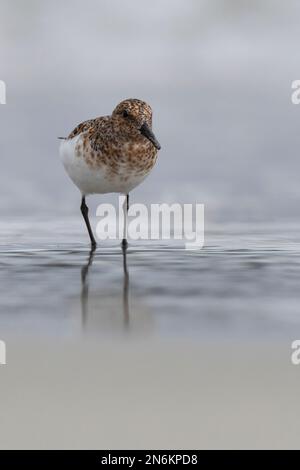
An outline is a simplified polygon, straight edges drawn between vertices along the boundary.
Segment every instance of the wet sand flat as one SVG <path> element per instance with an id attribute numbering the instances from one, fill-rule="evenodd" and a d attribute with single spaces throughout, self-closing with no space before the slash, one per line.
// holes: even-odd
<path id="1" fill-rule="evenodd" d="M 299 448 L 298 430 L 300 414 L 298 399 L 300 367 L 291 364 L 291 342 L 300 337 L 300 293 L 299 286 L 300 240 L 298 228 L 265 227 L 214 229 L 207 232 L 205 247 L 199 251 L 189 251 L 174 243 L 131 243 L 125 255 L 118 243 L 104 243 L 94 254 L 90 254 L 80 222 L 67 226 L 33 222 L 27 225 L 1 224 L 0 289 L 0 338 L 7 343 L 7 365 L 0 365 L 0 448 Z"/>

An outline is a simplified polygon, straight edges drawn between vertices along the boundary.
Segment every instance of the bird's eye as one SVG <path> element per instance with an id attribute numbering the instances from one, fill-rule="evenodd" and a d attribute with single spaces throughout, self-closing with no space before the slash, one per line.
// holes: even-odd
<path id="1" fill-rule="evenodd" d="M 127 111 L 125 109 L 122 114 L 124 118 L 127 118 L 129 115 Z"/>

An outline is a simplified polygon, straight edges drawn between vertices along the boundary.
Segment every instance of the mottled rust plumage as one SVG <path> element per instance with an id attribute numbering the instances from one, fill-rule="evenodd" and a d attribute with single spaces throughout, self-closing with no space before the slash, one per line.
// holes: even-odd
<path id="1" fill-rule="evenodd" d="M 145 123 L 152 129 L 152 111 L 150 106 L 145 102 L 135 99 L 129 99 L 122 102 L 116 107 L 111 116 L 106 116 L 100 117 L 86 121 L 78 125 L 67 138 L 71 139 L 81 133 L 82 137 L 76 144 L 75 153 L 78 158 L 84 158 L 87 164 L 92 168 L 97 169 L 101 167 L 106 167 L 108 178 L 117 175 L 125 181 L 133 174 L 142 176 L 148 174 L 155 164 L 157 156 L 157 149 L 140 131 L 141 126 Z"/>

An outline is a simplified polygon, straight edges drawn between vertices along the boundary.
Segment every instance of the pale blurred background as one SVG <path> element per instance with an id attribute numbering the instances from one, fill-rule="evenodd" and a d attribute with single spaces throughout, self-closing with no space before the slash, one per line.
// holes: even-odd
<path id="1" fill-rule="evenodd" d="M 137 97 L 148 101 L 154 109 L 154 129 L 162 145 L 158 165 L 145 183 L 132 194 L 135 201 L 196 201 L 206 204 L 206 221 L 266 221 L 297 220 L 299 212 L 298 174 L 300 170 L 299 141 L 300 106 L 291 105 L 291 81 L 300 78 L 299 63 L 299 33 L 300 5 L 296 0 L 285 2 L 278 0 L 203 0 L 101 1 L 97 0 L 77 1 L 2 0 L 0 20 L 0 78 L 7 83 L 7 105 L 0 107 L 1 131 L 1 187 L 0 210 L 2 214 L 49 214 L 66 215 L 78 212 L 79 194 L 64 173 L 59 160 L 57 136 L 67 134 L 77 123 L 94 116 L 109 114 L 119 101 L 128 97 Z M 92 205 L 100 202 L 103 198 L 93 198 Z"/>

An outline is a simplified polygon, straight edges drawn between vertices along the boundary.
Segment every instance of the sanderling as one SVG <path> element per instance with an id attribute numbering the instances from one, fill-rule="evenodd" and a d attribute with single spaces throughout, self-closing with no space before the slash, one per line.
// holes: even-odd
<path id="1" fill-rule="evenodd" d="M 146 103 L 137 99 L 127 99 L 118 104 L 111 115 L 100 117 L 83 122 L 76 127 L 67 138 L 61 138 L 60 155 L 65 168 L 69 176 L 82 193 L 81 210 L 90 238 L 92 249 L 96 248 L 96 242 L 90 224 L 88 216 L 88 208 L 85 200 L 86 196 L 91 194 L 120 193 L 126 196 L 124 206 L 124 225 L 123 246 L 126 245 L 127 221 L 127 215 L 129 204 L 129 192 L 143 181 L 155 164 L 160 145 L 152 131 L 152 108 Z"/>

